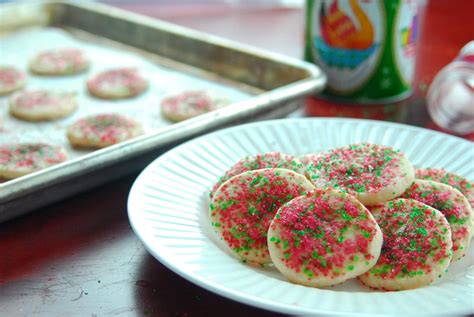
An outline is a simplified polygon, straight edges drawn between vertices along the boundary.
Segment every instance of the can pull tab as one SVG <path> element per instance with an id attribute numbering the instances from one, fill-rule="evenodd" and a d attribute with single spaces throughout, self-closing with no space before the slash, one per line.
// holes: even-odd
<path id="1" fill-rule="evenodd" d="M 471 41 L 462 48 L 454 61 L 444 67 L 435 77 L 427 93 L 427 103 L 428 111 L 434 122 L 444 129 L 460 134 L 466 134 L 474 132 L 474 41 Z"/>

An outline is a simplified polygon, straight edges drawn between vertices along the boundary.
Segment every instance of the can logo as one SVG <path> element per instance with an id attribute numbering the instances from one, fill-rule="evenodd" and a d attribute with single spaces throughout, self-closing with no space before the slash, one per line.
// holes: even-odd
<path id="1" fill-rule="evenodd" d="M 305 59 L 318 65 L 328 76 L 328 87 L 320 96 L 345 102 L 370 104 L 387 103 L 403 99 L 410 95 L 414 75 L 416 51 L 415 46 L 417 34 L 418 19 L 417 10 L 417 0 L 307 0 Z"/>
<path id="2" fill-rule="evenodd" d="M 342 1 L 334 0 L 319 2 L 315 8 L 313 36 L 313 55 L 317 64 L 321 66 L 328 76 L 330 89 L 342 93 L 351 92 L 363 85 L 371 76 L 378 63 L 381 53 L 382 42 L 385 37 L 385 31 L 381 6 L 379 1 L 368 1 L 360 2 L 356 0 Z"/>

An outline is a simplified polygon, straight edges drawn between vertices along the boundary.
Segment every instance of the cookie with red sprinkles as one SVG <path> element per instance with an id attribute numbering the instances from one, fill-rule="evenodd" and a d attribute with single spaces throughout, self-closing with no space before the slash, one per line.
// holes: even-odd
<path id="1" fill-rule="evenodd" d="M 218 188 L 210 203 L 210 216 L 212 226 L 224 241 L 233 254 L 244 261 L 260 264 L 270 263 L 271 261 L 267 245 L 267 232 L 271 222 L 279 207 L 294 198 L 313 190 L 314 186 L 302 175 L 290 170 L 277 168 L 270 168 L 244 172 L 229 179 Z"/>
<path id="2" fill-rule="evenodd" d="M 266 168 L 285 168 L 296 172 L 303 175 L 305 167 L 298 159 L 291 155 L 279 152 L 268 152 L 266 153 L 260 153 L 254 156 L 246 156 L 237 162 L 222 176 L 219 179 L 210 192 L 211 197 L 220 185 L 232 177 L 242 173 L 248 171 Z"/>
<path id="3" fill-rule="evenodd" d="M 217 109 L 222 106 L 218 101 L 214 99 L 205 91 L 186 91 L 179 94 L 164 98 L 161 103 L 161 114 L 167 119 L 173 122 L 180 122 Z"/>
<path id="4" fill-rule="evenodd" d="M 370 212 L 356 199 L 352 196 L 339 190 L 329 188 L 323 189 L 318 188 L 285 204 L 279 209 L 270 226 L 268 233 L 268 244 L 270 255 L 275 266 L 288 280 L 294 283 L 315 287 L 323 287 L 337 284 L 366 272 L 377 262 L 382 246 L 382 232 Z"/>
<path id="5" fill-rule="evenodd" d="M 75 111 L 77 107 L 76 94 L 71 92 L 46 90 L 24 90 L 14 94 L 10 99 L 10 106 L 9 108 L 10 114 L 20 119 L 30 121 L 42 121 L 59 119 L 69 115 Z"/>
<path id="6" fill-rule="evenodd" d="M 75 147 L 98 148 L 102 148 L 128 140 L 143 134 L 143 129 L 141 124 L 133 119 L 119 114 L 111 113 L 109 114 L 101 114 L 88 116 L 80 119 L 71 125 L 67 131 L 67 136 L 71 145 Z"/>
<path id="7" fill-rule="evenodd" d="M 390 147 L 375 144 L 361 143 L 340 147 L 332 150 L 318 157 L 307 166 L 306 175 L 316 187 L 332 187 L 344 191 L 353 195 L 365 205 L 369 206 L 390 200 L 399 196 L 410 186 L 414 179 L 414 170 L 412 165 L 403 153 Z"/>
<path id="8" fill-rule="evenodd" d="M 90 60 L 82 50 L 75 48 L 61 48 L 40 52 L 30 62 L 30 70 L 34 73 L 40 75 L 59 76 L 76 74 L 81 72 L 88 68 L 90 64 Z"/>
<path id="9" fill-rule="evenodd" d="M 21 71 L 13 67 L 9 66 L 0 66 L 0 96 L 9 94 L 21 88 L 25 85 L 26 81 L 26 74 Z"/>
<path id="10" fill-rule="evenodd" d="M 121 99 L 133 97 L 140 95 L 147 89 L 149 84 L 147 79 L 141 75 L 138 69 L 132 68 L 119 68 L 102 72 L 96 75 L 87 81 L 87 88 L 90 94 L 96 97 L 104 99 Z"/>
<path id="11" fill-rule="evenodd" d="M 465 196 L 469 202 L 472 210 L 474 207 L 474 184 L 465 178 L 456 174 L 440 169 L 429 168 L 423 169 L 420 168 L 415 170 L 415 178 L 420 179 L 434 181 L 449 185 L 455 188 L 461 192 Z"/>
<path id="12" fill-rule="evenodd" d="M 383 234 L 383 242 L 381 254 L 375 266 L 359 277 L 362 282 L 372 288 L 393 291 L 412 289 L 429 285 L 437 278 L 444 274 L 450 263 L 452 255 L 452 249 L 451 230 L 448 222 L 441 212 L 418 201 L 410 199 L 397 199 L 371 207 L 370 210 L 381 229 Z"/>
<path id="13" fill-rule="evenodd" d="M 458 260 L 463 257 L 470 243 L 473 231 L 473 216 L 471 208 L 466 198 L 456 189 L 448 185 L 432 181 L 420 180 L 417 179 L 407 190 L 401 197 L 417 200 L 438 210 L 446 217 L 451 228 L 453 247 L 453 260 Z"/>
<path id="14" fill-rule="evenodd" d="M 8 144 L 0 145 L 0 178 L 11 179 L 32 173 L 40 170 L 60 163 L 66 161 L 67 157 L 67 153 L 62 147 L 58 146 L 40 143 L 16 143 L 12 144 Z"/>

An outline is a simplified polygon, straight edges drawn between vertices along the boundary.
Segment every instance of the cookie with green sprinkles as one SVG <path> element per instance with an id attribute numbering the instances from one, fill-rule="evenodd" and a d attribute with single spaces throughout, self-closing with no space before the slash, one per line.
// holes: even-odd
<path id="1" fill-rule="evenodd" d="M 306 167 L 306 175 L 316 187 L 332 187 L 344 191 L 353 195 L 366 206 L 370 206 L 393 199 L 399 196 L 410 186 L 414 179 L 414 170 L 412 165 L 403 153 L 390 147 L 375 144 L 361 143 L 340 147 L 332 150 L 318 157 Z"/>
<path id="2" fill-rule="evenodd" d="M 30 70 L 37 75 L 60 76 L 76 74 L 81 72 L 88 68 L 90 63 L 90 60 L 82 50 L 75 48 L 60 48 L 39 52 L 30 62 Z"/>
<path id="3" fill-rule="evenodd" d="M 141 124 L 133 119 L 116 113 L 107 113 L 88 116 L 80 119 L 68 127 L 67 136 L 70 143 L 73 147 L 98 148 L 102 148 L 128 140 L 143 134 L 143 129 Z"/>
<path id="4" fill-rule="evenodd" d="M 294 198 L 313 190 L 314 186 L 302 175 L 290 170 L 277 168 L 270 168 L 243 172 L 229 179 L 218 188 L 211 200 L 210 209 L 211 225 L 224 241 L 233 254 L 242 260 L 258 264 L 265 264 L 271 262 L 267 244 L 267 232 L 272 220 L 280 206 Z"/>
<path id="5" fill-rule="evenodd" d="M 210 194 L 211 198 L 213 194 L 219 186 L 232 177 L 242 173 L 248 171 L 266 168 L 282 168 L 291 170 L 303 175 L 304 175 L 305 166 L 298 159 L 293 156 L 279 152 L 268 152 L 266 153 L 260 153 L 254 156 L 247 156 L 243 158 L 236 163 L 222 176 L 218 180 L 211 190 Z"/>
<path id="6" fill-rule="evenodd" d="M 41 143 L 15 143 L 11 144 L 0 145 L 0 178 L 8 179 L 12 179 L 26 175 L 40 170 L 60 163 L 66 161 L 67 157 L 66 150 L 60 146 Z"/>
<path id="7" fill-rule="evenodd" d="M 90 94 L 96 97 L 104 99 L 121 99 L 134 97 L 140 95 L 148 88 L 149 84 L 148 80 L 143 76 L 141 74 L 138 69 L 132 68 L 118 68 L 105 71 L 95 75 L 87 81 L 87 88 Z"/>
<path id="8" fill-rule="evenodd" d="M 371 207 L 370 210 L 381 229 L 383 234 L 383 242 L 381 254 L 375 266 L 358 278 L 365 284 L 372 288 L 393 291 L 413 289 L 429 285 L 444 274 L 450 263 L 452 255 L 452 249 L 451 230 L 448 222 L 441 212 L 416 200 L 408 199 L 396 199 L 385 203 Z"/>
<path id="9" fill-rule="evenodd" d="M 337 284 L 359 275 L 367 271 L 377 262 L 382 246 L 382 232 L 370 212 L 353 196 L 338 190 L 329 188 L 324 189 L 318 188 L 302 196 L 295 198 L 281 207 L 271 223 L 268 233 L 268 245 L 271 258 L 277 269 L 291 282 L 313 287 L 323 287 Z"/>
<path id="10" fill-rule="evenodd" d="M 11 115 L 19 119 L 33 122 L 40 121 L 56 120 L 70 115 L 77 109 L 76 94 L 72 92 L 53 90 L 37 89 L 39 90 L 25 90 L 18 92 L 11 96 L 9 103 L 9 110 Z"/>
<path id="11" fill-rule="evenodd" d="M 413 199 L 419 201 L 440 211 L 447 219 L 451 228 L 453 245 L 453 260 L 458 260 L 462 258 L 469 246 L 473 232 L 472 219 L 473 219 L 472 210 L 465 196 L 458 190 L 448 185 L 432 181 L 420 180 L 417 179 L 407 190 L 401 197 Z"/>
<path id="12" fill-rule="evenodd" d="M 465 178 L 456 174 L 440 169 L 429 168 L 423 169 L 420 168 L 415 170 L 415 178 L 420 179 L 434 181 L 449 185 L 460 191 L 467 199 L 470 203 L 471 209 L 474 209 L 474 184 Z"/>
<path id="13" fill-rule="evenodd" d="M 164 98 L 160 105 L 162 115 L 171 122 L 180 122 L 197 116 L 220 108 L 227 104 L 227 103 L 221 100 L 211 97 L 206 91 L 199 90 L 197 91 L 185 91 L 181 93 Z"/>

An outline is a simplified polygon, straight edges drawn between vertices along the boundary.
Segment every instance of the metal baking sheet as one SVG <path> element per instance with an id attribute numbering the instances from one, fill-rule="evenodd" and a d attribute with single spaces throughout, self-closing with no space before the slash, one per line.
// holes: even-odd
<path id="1" fill-rule="evenodd" d="M 25 69 L 28 58 L 37 51 L 57 47 L 71 46 L 80 47 L 91 53 L 93 67 L 87 74 L 61 79 L 29 78 L 28 88 L 60 86 L 65 89 L 77 91 L 81 109 L 70 118 L 49 123 L 24 123 L 7 116 L 7 98 L 0 99 L 0 109 L 3 113 L 5 129 L 0 134 L 0 142 L 23 141 L 41 137 L 65 145 L 70 153 L 71 159 L 64 163 L 23 177 L 0 184 L 0 222 L 6 220 L 141 169 L 158 155 L 177 144 L 198 135 L 223 127 L 250 121 L 281 117 L 296 109 L 305 96 L 318 92 L 325 86 L 326 77 L 316 66 L 160 21 L 137 15 L 104 5 L 61 2 L 48 2 L 37 4 L 10 4 L 0 6 L 0 47 L 2 51 L 2 65 L 6 62 Z M 122 112 L 136 118 L 144 124 L 147 133 L 143 136 L 97 151 L 76 151 L 68 146 L 63 131 L 70 122 L 90 112 L 118 112 Z M 116 102 L 93 99 L 84 92 L 84 82 L 88 75 L 113 66 L 108 56 L 114 56 L 113 60 L 122 63 L 133 64 L 145 72 L 151 83 L 151 89 L 139 98 Z M 159 115 L 159 101 L 164 97 L 190 87 L 207 90 L 216 97 L 226 99 L 231 105 L 207 114 L 175 124 L 169 123 Z"/>
<path id="2" fill-rule="evenodd" d="M 208 92 L 214 99 L 230 104 L 245 100 L 257 93 L 243 90 L 225 83 L 191 75 L 171 68 L 163 67 L 141 55 L 111 44 L 104 46 L 102 41 L 95 40 L 85 34 L 80 35 L 77 31 L 72 33 L 57 27 L 29 27 L 0 38 L 2 64 L 11 65 L 28 73 L 28 61 L 38 53 L 46 49 L 51 49 L 69 47 L 79 48 L 87 54 L 91 60 L 91 65 L 87 71 L 71 76 L 28 76 L 26 89 L 59 89 L 75 93 L 79 107 L 72 115 L 60 120 L 37 122 L 30 122 L 17 119 L 9 115 L 9 96 L 0 97 L 0 116 L 4 118 L 2 130 L 0 134 L 0 144 L 23 142 L 32 143 L 40 141 L 63 146 L 67 151 L 70 159 L 79 158 L 93 150 L 77 149 L 70 146 L 65 133 L 67 127 L 77 120 L 88 115 L 103 113 L 120 113 L 135 119 L 143 125 L 146 134 L 150 134 L 173 124 L 162 116 L 160 110 L 160 104 L 163 98 L 188 90 L 202 90 Z M 144 93 L 137 97 L 118 100 L 105 100 L 91 96 L 84 85 L 90 76 L 117 67 L 129 67 L 137 69 L 150 82 L 149 87 Z"/>

